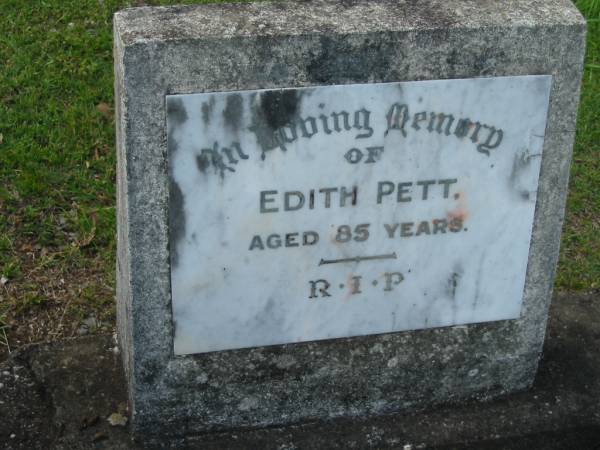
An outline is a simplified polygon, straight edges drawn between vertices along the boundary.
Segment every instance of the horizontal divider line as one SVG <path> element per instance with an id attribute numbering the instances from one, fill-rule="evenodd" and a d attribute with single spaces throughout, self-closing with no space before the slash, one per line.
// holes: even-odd
<path id="1" fill-rule="evenodd" d="M 359 256 L 346 258 L 327 260 L 322 258 L 319 263 L 319 266 L 329 264 L 343 263 L 350 262 L 358 262 L 372 260 L 394 259 L 398 259 L 397 258 L 396 252 L 389 254 L 376 255 L 370 256 Z"/>

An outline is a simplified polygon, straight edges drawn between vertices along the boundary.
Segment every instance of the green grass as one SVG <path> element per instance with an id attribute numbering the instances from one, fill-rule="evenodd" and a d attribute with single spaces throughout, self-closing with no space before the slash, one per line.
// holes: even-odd
<path id="1" fill-rule="evenodd" d="M 600 0 L 577 1 L 577 6 L 585 13 L 588 20 L 588 33 L 586 66 L 583 78 L 581 101 L 579 110 L 576 143 L 575 142 L 566 220 L 562 238 L 561 256 L 557 273 L 556 288 L 566 290 L 590 290 L 600 288 Z"/>
<path id="2" fill-rule="evenodd" d="M 109 285 L 99 294 L 106 298 L 112 297 L 113 274 L 111 269 L 115 248 L 114 173 L 113 124 L 110 112 L 103 114 L 96 107 L 102 103 L 112 104 L 111 41 L 111 12 L 119 6 L 115 2 L 37 1 L 27 7 L 19 0 L 3 0 L 0 6 L 0 116 L 0 272 L 7 280 L 0 304 L 1 326 L 25 342 L 47 337 L 53 330 L 58 335 L 73 334 L 51 329 L 55 313 L 63 311 L 70 317 L 69 305 L 78 308 L 78 286 Z M 114 312 L 97 310 L 93 305 L 83 304 L 79 307 L 87 314 L 96 314 L 110 320 Z M 50 318 L 44 322 L 40 316 L 45 314 Z M 22 327 L 28 321 L 32 327 Z"/>
<path id="3" fill-rule="evenodd" d="M 600 0 L 577 0 L 575 3 L 579 9 L 584 15 L 587 19 L 588 18 L 592 20 L 597 20 L 600 16 Z"/>
<path id="4" fill-rule="evenodd" d="M 139 1 L 107 0 L 1 0 L 0 5 L 0 169 L 0 276 L 9 281 L 0 285 L 0 349 L 5 330 L 16 344 L 30 340 L 74 334 L 80 319 L 92 314 L 111 325 L 114 317 L 115 205 L 115 167 L 113 101 L 112 16 L 117 9 L 143 4 Z M 600 134 L 600 0 L 578 1 L 590 20 L 587 64 L 585 72 L 566 223 L 557 282 L 558 289 L 581 290 L 598 289 L 600 281 Z M 192 1 L 149 1 L 144 4 L 197 3 Z"/>

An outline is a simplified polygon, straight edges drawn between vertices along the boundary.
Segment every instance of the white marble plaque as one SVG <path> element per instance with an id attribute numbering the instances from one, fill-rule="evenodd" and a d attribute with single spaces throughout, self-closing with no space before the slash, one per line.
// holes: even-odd
<path id="1" fill-rule="evenodd" d="M 170 190 L 169 221 L 175 354 L 187 354 L 519 318 L 521 309 L 551 83 L 551 76 L 521 76 L 194 94 L 167 96 L 167 114 Z"/>

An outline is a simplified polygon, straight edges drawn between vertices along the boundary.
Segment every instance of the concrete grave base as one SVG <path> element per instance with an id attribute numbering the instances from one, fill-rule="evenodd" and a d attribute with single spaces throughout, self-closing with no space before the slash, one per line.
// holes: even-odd
<path id="1" fill-rule="evenodd" d="M 135 435 L 148 440 L 219 433 L 251 428 L 274 427 L 310 422 L 315 424 L 284 430 L 245 435 L 261 444 L 264 435 L 285 445 L 289 437 L 317 431 L 323 421 L 346 417 L 352 425 L 344 429 L 363 444 L 380 442 L 379 431 L 394 422 L 368 433 L 352 422 L 358 418 L 419 410 L 436 405 L 491 398 L 529 388 L 533 383 L 543 342 L 564 209 L 585 41 L 585 22 L 569 0 L 435 1 L 384 1 L 272 3 L 131 9 L 115 15 L 115 44 L 118 176 L 118 327 Z M 182 357 L 174 356 L 170 280 L 168 224 L 168 182 L 165 95 L 176 94 L 323 85 L 522 75 L 552 75 L 550 104 L 521 317 L 515 320 L 355 338 L 209 353 Z M 463 419 L 486 406 L 470 406 Z M 417 434 L 411 434 L 411 442 L 421 441 Z M 455 430 L 465 429 L 456 421 Z"/>
<path id="2" fill-rule="evenodd" d="M 304 449 L 393 448 L 402 449 L 409 443 L 413 449 L 516 449 L 531 450 L 596 449 L 600 438 L 600 335 L 597 330 L 600 322 L 600 295 L 563 295 L 555 296 L 551 311 L 548 333 L 538 374 L 531 390 L 504 396 L 496 400 L 447 405 L 413 414 L 392 414 L 375 417 L 362 416 L 349 419 L 313 420 L 284 427 L 248 428 L 189 436 L 153 436 L 153 442 L 142 447 L 130 440 L 131 423 L 124 427 L 108 425 L 107 417 L 126 403 L 125 380 L 119 357 L 113 353 L 114 343 L 110 336 L 95 336 L 27 347 L 0 364 L 0 449 L 131 449 L 142 448 L 263 449 L 300 448 Z"/>

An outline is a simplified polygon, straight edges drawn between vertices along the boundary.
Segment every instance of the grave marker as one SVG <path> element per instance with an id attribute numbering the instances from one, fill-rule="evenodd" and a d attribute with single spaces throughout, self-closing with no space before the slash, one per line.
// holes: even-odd
<path id="1" fill-rule="evenodd" d="M 388 413 L 477 397 L 491 397 L 531 386 L 539 361 L 559 244 L 584 50 L 585 22 L 569 1 L 553 0 L 540 5 L 527 0 L 479 4 L 458 0 L 447 2 L 348 2 L 270 3 L 129 9 L 115 15 L 115 47 L 118 171 L 118 327 L 136 436 L 150 443 L 230 428 L 280 425 L 334 417 Z"/>

